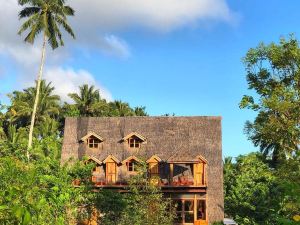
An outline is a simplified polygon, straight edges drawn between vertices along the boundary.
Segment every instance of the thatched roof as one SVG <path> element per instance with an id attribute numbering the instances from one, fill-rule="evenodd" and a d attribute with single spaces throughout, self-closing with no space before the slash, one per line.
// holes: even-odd
<path id="1" fill-rule="evenodd" d="M 199 161 L 198 155 L 206 159 L 211 158 L 209 155 L 219 154 L 221 149 L 221 117 L 217 117 L 195 116 L 196 117 L 105 117 L 97 118 L 93 117 L 85 118 L 66 118 L 63 145 L 62 160 L 66 161 L 69 157 L 80 158 L 85 155 L 94 157 L 101 161 L 105 160 L 110 155 L 120 162 L 131 156 L 135 156 L 146 160 L 155 155 L 164 161 L 178 161 L 193 162 Z M 98 137 L 103 141 L 100 148 L 96 150 L 89 150 L 82 141 L 90 135 Z M 130 149 L 123 140 L 133 135 L 147 141 L 143 143 L 140 149 Z"/>

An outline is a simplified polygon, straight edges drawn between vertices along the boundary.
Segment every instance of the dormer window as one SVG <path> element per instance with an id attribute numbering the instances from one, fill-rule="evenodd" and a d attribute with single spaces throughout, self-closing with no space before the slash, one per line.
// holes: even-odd
<path id="1" fill-rule="evenodd" d="M 98 149 L 100 146 L 101 142 L 105 141 L 104 140 L 102 137 L 97 134 L 93 132 L 89 132 L 88 134 L 81 138 L 81 141 L 85 142 L 88 148 L 93 149 Z"/>
<path id="2" fill-rule="evenodd" d="M 128 139 L 128 144 L 130 148 L 140 148 L 141 146 L 142 141 L 139 139 L 135 137 L 132 137 Z"/>
<path id="3" fill-rule="evenodd" d="M 128 147 L 132 149 L 137 149 L 141 148 L 142 144 L 146 142 L 146 138 L 145 138 L 141 135 L 135 132 L 133 132 L 129 134 L 122 139 L 126 144 L 127 142 Z"/>
<path id="4" fill-rule="evenodd" d="M 134 160 L 130 160 L 132 161 L 127 162 L 127 169 L 129 172 L 133 172 L 136 171 L 136 162 Z"/>
<path id="5" fill-rule="evenodd" d="M 89 137 L 87 140 L 89 149 L 90 148 L 96 149 L 99 148 L 99 145 L 101 142 L 102 141 L 97 138 L 93 136 Z"/>
<path id="6" fill-rule="evenodd" d="M 136 172 L 138 167 L 138 165 L 140 161 L 137 157 L 133 156 L 131 156 L 129 157 L 121 162 L 123 163 L 121 164 L 126 165 L 128 173 L 129 172 Z"/>

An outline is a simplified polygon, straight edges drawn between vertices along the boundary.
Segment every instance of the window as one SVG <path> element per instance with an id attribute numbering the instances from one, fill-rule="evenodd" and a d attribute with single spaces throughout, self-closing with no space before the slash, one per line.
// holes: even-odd
<path id="1" fill-rule="evenodd" d="M 175 224 L 176 223 L 183 224 L 187 223 L 188 224 L 193 224 L 194 222 L 194 200 L 175 200 L 176 212 Z"/>
<path id="2" fill-rule="evenodd" d="M 127 169 L 129 172 L 133 172 L 136 171 L 136 162 L 134 160 L 130 160 L 132 161 L 127 162 Z"/>
<path id="3" fill-rule="evenodd" d="M 95 149 L 99 148 L 99 146 L 101 142 L 102 141 L 97 138 L 93 136 L 92 135 L 89 139 L 88 137 L 88 146 L 89 148 L 93 148 Z"/>
<path id="4" fill-rule="evenodd" d="M 130 148 L 140 148 L 141 146 L 141 142 L 143 142 L 139 139 L 135 137 L 130 137 L 132 138 L 128 138 L 128 144 Z"/>
<path id="5" fill-rule="evenodd" d="M 197 221 L 205 220 L 206 218 L 206 209 L 205 200 L 198 200 L 194 201 L 193 199 L 176 199 L 174 201 L 176 212 L 175 224 L 194 224 L 194 216 Z M 196 209 L 195 206 L 195 202 L 196 204 Z"/>
<path id="6" fill-rule="evenodd" d="M 93 172 L 100 173 L 101 171 L 100 165 L 97 165 L 97 166 L 93 168 Z"/>

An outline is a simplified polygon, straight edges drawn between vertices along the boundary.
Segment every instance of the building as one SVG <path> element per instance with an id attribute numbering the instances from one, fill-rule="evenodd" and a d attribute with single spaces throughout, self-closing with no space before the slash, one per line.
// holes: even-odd
<path id="1" fill-rule="evenodd" d="M 97 166 L 92 173 L 92 179 L 96 187 L 124 190 L 127 184 L 126 180 L 135 173 L 135 167 L 137 162 L 142 159 L 148 161 L 150 177 L 155 177 L 163 192 L 177 202 L 177 224 L 210 224 L 215 221 L 223 221 L 224 215 L 222 149 L 221 134 L 221 117 L 214 117 L 196 116 L 194 117 L 138 117 L 66 118 L 62 151 L 62 163 L 72 158 L 81 160 L 84 155 L 95 162 Z"/>

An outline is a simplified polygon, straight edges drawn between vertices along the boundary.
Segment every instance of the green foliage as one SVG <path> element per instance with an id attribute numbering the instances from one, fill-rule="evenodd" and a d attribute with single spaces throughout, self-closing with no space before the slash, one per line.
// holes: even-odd
<path id="1" fill-rule="evenodd" d="M 284 190 L 284 197 L 282 203 L 281 202 L 282 207 L 280 213 L 284 218 L 289 218 L 290 220 L 294 217 L 298 215 L 300 221 L 300 164 L 300 159 L 299 155 L 296 155 L 280 165 L 277 170 L 276 174 L 280 183 L 280 187 Z"/>
<path id="2" fill-rule="evenodd" d="M 164 225 L 173 224 L 174 210 L 171 204 L 171 200 L 167 198 L 164 198 L 160 189 L 160 188 L 151 182 L 148 176 L 147 169 L 147 165 L 145 162 L 141 162 L 138 168 L 137 174 L 130 179 L 129 184 L 129 194 L 127 194 L 127 206 L 123 213 L 119 224 L 128 224 L 139 225 L 143 224 L 148 225 Z"/>
<path id="3" fill-rule="evenodd" d="M 95 89 L 96 88 L 92 85 L 93 86 L 89 86 L 86 84 L 83 85 L 78 88 L 80 89 L 79 94 L 75 93 L 70 93 L 68 97 L 72 98 L 78 111 L 80 116 L 97 116 L 95 115 L 101 116 L 105 115 L 107 111 L 107 106 L 106 101 L 101 99 L 99 90 Z"/>
<path id="4" fill-rule="evenodd" d="M 224 225 L 224 223 L 222 222 L 216 222 L 212 223 L 212 225 Z"/>
<path id="5" fill-rule="evenodd" d="M 111 191 L 102 191 L 96 194 L 96 203 L 94 206 L 104 215 L 99 218 L 99 222 L 108 225 L 126 225 L 130 224 L 135 225 L 168 225 L 173 224 L 173 219 L 175 215 L 173 207 L 171 205 L 171 200 L 164 197 L 159 187 L 151 183 L 147 175 L 147 163 L 141 162 L 136 175 L 129 180 L 129 188 L 128 193 L 122 194 Z"/>
<path id="6" fill-rule="evenodd" d="M 48 224 L 52 223 L 57 224 L 67 224 L 67 221 L 71 220 L 76 211 L 75 211 L 78 199 L 79 190 L 74 189 L 71 185 L 71 177 L 69 176 L 65 167 L 60 167 L 58 163 L 59 162 L 41 161 L 29 164 L 16 158 L 10 157 L 4 157 L 0 159 L 0 175 L 1 179 L 0 188 L 0 223 L 5 224 L 9 221 L 13 224 Z"/>
<path id="7" fill-rule="evenodd" d="M 236 160 L 236 164 L 227 159 L 224 166 L 225 194 L 225 212 L 239 224 L 247 224 L 251 225 L 266 224 L 276 224 L 277 215 L 280 208 L 280 203 L 282 199 L 282 195 L 278 186 L 276 177 L 267 164 L 262 161 L 262 156 L 258 154 L 253 153 L 245 156 L 239 156 Z"/>
<path id="8" fill-rule="evenodd" d="M 261 151 L 267 156 L 272 156 L 273 167 L 281 160 L 284 160 L 299 151 L 300 129 L 300 100 L 299 96 L 300 92 L 300 50 L 298 41 L 293 35 L 287 40 L 282 38 L 278 44 L 272 43 L 268 45 L 260 44 L 257 48 L 253 48 L 249 50 L 244 60 L 246 68 L 248 85 L 250 89 L 257 93 L 252 96 L 244 96 L 240 104 L 240 108 L 247 108 L 256 111 L 258 114 L 254 122 L 247 122 L 245 128 L 249 138 L 255 145 L 260 147 Z"/>
<path id="9" fill-rule="evenodd" d="M 102 99 L 100 95 L 100 91 L 93 86 L 89 86 L 86 84 L 79 87 L 79 93 L 70 93 L 69 96 L 76 104 L 69 104 L 65 103 L 63 107 L 63 114 L 66 116 L 109 116 L 107 117 L 115 116 L 119 117 L 128 116 L 147 116 L 147 114 L 144 107 L 139 107 L 131 108 L 129 104 L 125 102 L 118 100 L 112 102 L 108 102 L 104 99 Z"/>
<path id="10" fill-rule="evenodd" d="M 34 102 L 36 94 L 36 87 L 31 87 L 20 91 L 15 91 L 9 95 L 11 102 L 11 106 L 8 107 L 8 111 L 7 116 L 9 116 L 12 123 L 20 127 L 24 127 L 29 125 L 31 116 L 33 109 Z M 36 113 L 36 124 L 39 125 L 39 123 L 44 122 L 50 118 L 55 118 L 59 115 L 60 109 L 59 102 L 60 104 L 60 97 L 53 94 L 54 88 L 50 83 L 46 83 L 46 81 L 42 79 L 41 83 L 39 99 L 39 106 Z"/>
<path id="11" fill-rule="evenodd" d="M 90 180 L 91 170 L 94 166 L 93 162 L 87 164 L 85 160 L 78 162 L 72 162 L 65 166 L 60 163 L 64 116 L 81 116 L 85 113 L 79 103 L 71 104 L 66 103 L 61 107 L 60 97 L 53 94 L 54 89 L 51 84 L 42 80 L 39 102 L 40 106 L 37 111 L 36 124 L 31 152 L 31 159 L 29 163 L 26 159 L 26 152 L 28 129 L 29 122 L 36 91 L 36 88 L 28 88 L 21 91 L 15 91 L 10 95 L 11 103 L 8 107 L 0 104 L 0 224 L 75 224 L 78 219 L 90 218 L 95 207 L 101 209 L 105 214 L 101 221 L 108 225 L 111 220 L 116 224 L 120 215 L 124 216 L 128 211 L 127 205 L 130 199 L 127 195 L 123 195 L 113 192 L 104 192 L 94 193 Z M 98 95 L 99 90 L 92 89 L 93 97 L 91 111 L 86 110 L 94 116 L 131 115 L 146 115 L 144 107 L 131 108 L 128 103 L 119 102 L 108 103 Z M 73 184 L 75 180 L 80 180 L 80 186 L 75 188 Z M 104 201 L 108 203 L 103 205 Z"/>

